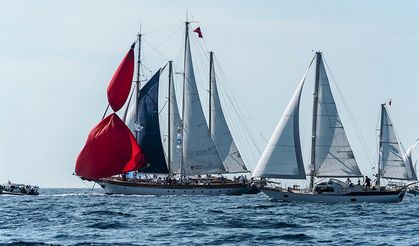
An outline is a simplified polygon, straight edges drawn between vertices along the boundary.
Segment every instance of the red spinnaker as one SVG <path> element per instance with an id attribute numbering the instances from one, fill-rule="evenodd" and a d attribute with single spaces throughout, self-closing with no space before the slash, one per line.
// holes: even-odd
<path id="1" fill-rule="evenodd" d="M 111 107 L 115 112 L 122 108 L 128 97 L 130 90 L 132 82 L 134 70 L 134 47 L 132 47 L 125 56 L 113 76 L 112 80 L 111 80 L 107 89 L 107 93 L 108 101 Z"/>
<path id="2" fill-rule="evenodd" d="M 76 169 L 75 171 L 77 175 L 87 179 L 95 179 L 108 177 L 119 174 L 135 170 L 145 166 L 146 161 L 143 153 L 129 129 L 121 119 L 114 113 L 104 119 L 92 129 L 88 136 L 86 143 L 79 155 L 76 162 Z"/>

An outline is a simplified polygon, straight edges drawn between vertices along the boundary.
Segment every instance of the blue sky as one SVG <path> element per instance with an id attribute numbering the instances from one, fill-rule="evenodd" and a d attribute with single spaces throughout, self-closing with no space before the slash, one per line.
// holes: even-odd
<path id="1" fill-rule="evenodd" d="M 406 148 L 419 136 L 419 112 L 418 108 L 419 80 L 418 72 L 419 56 L 419 3 L 415 1 L 155 1 L 4 1 L 0 10 L 0 102 L 2 106 L 2 119 L 0 123 L 0 183 L 9 180 L 36 184 L 46 187 L 83 187 L 82 183 L 73 175 L 75 158 L 82 147 L 89 131 L 99 120 L 106 106 L 106 85 L 142 24 L 146 40 L 155 47 L 162 43 L 158 48 L 160 53 L 154 52 L 150 45 L 144 44 L 145 64 L 153 72 L 170 59 L 178 60 L 182 45 L 182 22 L 186 8 L 202 29 L 207 47 L 215 51 L 225 76 L 221 83 L 227 83 L 245 114 L 241 116 L 249 123 L 251 133 L 261 149 L 265 144 L 262 135 L 268 138 L 272 132 L 313 55 L 312 49 L 322 51 L 368 146 L 369 151 L 375 158 L 377 145 L 376 129 L 380 104 L 387 98 L 394 99 L 391 113 L 399 136 Z M 369 176 L 372 164 L 363 150 L 341 101 L 337 98 L 338 107 L 362 171 Z M 303 94 L 301 123 L 304 158 L 308 157 L 311 109 L 312 82 L 308 82 Z M 237 146 L 250 152 L 243 154 L 251 170 L 257 164 L 257 152 L 239 140 Z M 233 136 L 243 136 L 238 125 L 232 128 Z M 226 98 L 222 98 L 225 105 L 229 107 Z M 229 123 L 237 123 L 233 116 Z M 173 33 L 172 38 L 162 42 Z"/>

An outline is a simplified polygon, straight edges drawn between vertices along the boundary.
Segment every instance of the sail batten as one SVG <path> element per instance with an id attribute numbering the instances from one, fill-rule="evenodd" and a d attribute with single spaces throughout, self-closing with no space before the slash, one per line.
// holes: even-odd
<path id="1" fill-rule="evenodd" d="M 318 66 L 317 70 L 319 83 L 317 88 L 318 94 L 316 109 L 316 114 L 312 117 L 316 117 L 315 138 L 313 149 L 315 153 L 313 162 L 315 171 L 315 176 L 320 177 L 361 177 L 362 175 L 356 161 L 351 147 L 348 140 L 336 106 L 322 58 L 321 52 L 317 57 L 318 60 L 317 65 Z"/>

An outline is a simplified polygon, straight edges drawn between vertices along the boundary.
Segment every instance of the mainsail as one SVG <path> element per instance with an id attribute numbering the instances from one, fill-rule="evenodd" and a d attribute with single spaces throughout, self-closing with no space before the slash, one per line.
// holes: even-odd
<path id="1" fill-rule="evenodd" d="M 210 135 L 205 117 L 202 108 L 197 89 L 192 61 L 188 31 L 188 27 L 189 23 L 186 23 L 185 55 L 184 80 L 183 123 L 183 165 L 182 170 L 185 175 L 197 175 L 213 173 L 225 173 L 226 171 L 222 162 L 222 161 L 218 155 L 215 145 Z"/>
<path id="2" fill-rule="evenodd" d="M 306 73 L 302 79 L 292 97 L 285 111 L 276 127 L 274 132 L 269 141 L 253 173 L 252 177 L 278 178 L 291 179 L 305 179 L 305 173 L 301 150 L 299 127 L 299 108 L 301 95 L 306 76 Z"/>
<path id="3" fill-rule="evenodd" d="M 134 100 L 129 105 L 126 121 L 126 123 L 133 132 L 138 132 L 137 137 L 137 141 L 143 151 L 147 162 L 147 166 L 138 171 L 148 173 L 168 173 L 168 170 L 165 157 L 161 139 L 159 120 L 158 103 L 159 85 L 161 70 L 159 70 L 146 84 L 140 91 L 139 97 L 137 100 L 136 95 L 130 98 Z M 136 122 L 136 117 L 138 117 L 138 122 Z"/>
<path id="4" fill-rule="evenodd" d="M 409 156 L 413 150 L 414 146 L 409 151 L 410 154 L 407 155 L 398 139 L 391 119 L 385 104 L 382 105 L 381 120 L 380 143 L 380 158 L 379 162 L 381 173 L 381 177 L 384 178 L 404 180 L 417 180 L 416 176 L 411 159 Z"/>
<path id="5" fill-rule="evenodd" d="M 221 105 L 220 99 L 218 93 L 216 81 L 215 71 L 213 63 L 213 54 L 211 51 L 210 56 L 210 99 L 211 103 L 210 108 L 211 112 L 210 123 L 211 136 L 215 144 L 217 150 L 220 157 L 223 162 L 225 168 L 228 173 L 239 172 L 247 172 L 247 169 L 241 156 L 235 144 L 225 119 Z"/>
<path id="6" fill-rule="evenodd" d="M 356 161 L 337 110 L 336 105 L 331 90 L 329 82 L 322 58 L 322 54 L 318 51 L 317 56 L 316 79 L 316 85 L 318 93 L 317 98 L 317 110 L 317 114 L 314 115 L 316 123 L 314 147 L 314 160 L 315 176 L 320 177 L 358 177 L 362 176 Z"/>

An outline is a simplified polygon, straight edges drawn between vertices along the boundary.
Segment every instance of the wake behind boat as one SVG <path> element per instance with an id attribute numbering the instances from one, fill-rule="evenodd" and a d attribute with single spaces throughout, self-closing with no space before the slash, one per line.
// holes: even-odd
<path id="1" fill-rule="evenodd" d="M 305 179 L 306 177 L 300 142 L 299 119 L 299 109 L 300 99 L 307 72 L 303 77 L 285 111 L 265 149 L 254 171 L 253 177 L 258 179 L 255 184 L 261 187 L 262 191 L 274 200 L 317 202 L 401 202 L 407 189 L 405 188 L 390 190 L 380 185 L 380 178 L 407 179 L 416 179 L 411 170 L 411 158 L 406 158 L 398 141 L 395 137 L 393 126 L 384 105 L 382 109 L 380 140 L 380 159 L 376 185 L 372 187 L 370 178 L 366 177 L 364 185 L 353 185 L 350 178 L 359 178 L 363 176 L 359 168 L 346 135 L 343 125 L 337 110 L 325 68 L 322 57 L 322 53 L 317 52 L 309 67 L 316 60 L 315 86 L 313 100 L 313 114 L 311 144 L 311 160 L 309 168 L 310 185 L 307 189 L 291 188 L 283 188 L 270 179 Z M 315 184 L 315 178 L 331 178 L 327 181 Z M 348 182 L 344 183 L 336 178 L 346 178 Z"/>
<path id="2" fill-rule="evenodd" d="M 114 113 L 104 119 L 91 132 L 84 148 L 78 158 L 76 165 L 76 174 L 82 178 L 96 182 L 109 194 L 170 195 L 174 194 L 203 195 L 238 195 L 248 193 L 257 193 L 248 182 L 221 177 L 214 178 L 214 175 L 244 173 L 248 172 L 244 162 L 235 144 L 224 116 L 217 90 L 213 52 L 210 52 L 209 87 L 209 116 L 208 125 L 205 118 L 198 92 L 194 73 L 189 34 L 190 22 L 186 21 L 183 75 L 182 117 L 179 113 L 174 87 L 172 61 L 168 63 L 169 72 L 167 101 L 168 105 L 166 147 L 162 138 L 163 134 L 160 128 L 161 124 L 158 105 L 160 77 L 166 66 L 162 68 L 141 88 L 140 76 L 141 58 L 140 60 L 142 34 L 138 35 L 138 45 L 137 77 L 122 120 Z M 111 107 L 116 112 L 121 108 L 128 96 L 131 85 L 134 63 L 133 46 L 115 74 L 108 88 L 108 100 Z M 138 172 L 146 177 L 158 175 L 171 182 L 160 182 L 156 179 L 127 179 L 122 177 L 132 171 Z M 117 149 L 110 147 L 121 141 L 126 141 L 126 150 L 120 144 Z M 113 105 L 112 96 L 120 94 L 124 96 L 118 96 L 118 105 Z M 128 135 L 126 139 L 112 139 L 118 134 Z M 118 121 L 118 127 L 112 126 L 109 121 Z M 194 30 L 201 38 L 200 28 Z M 127 154 L 121 159 L 121 153 Z M 96 140 L 100 137 L 104 142 Z M 202 178 L 208 175 L 212 178 Z M 118 78 L 125 78 L 119 82 Z M 123 86 L 124 92 L 120 93 Z"/>

